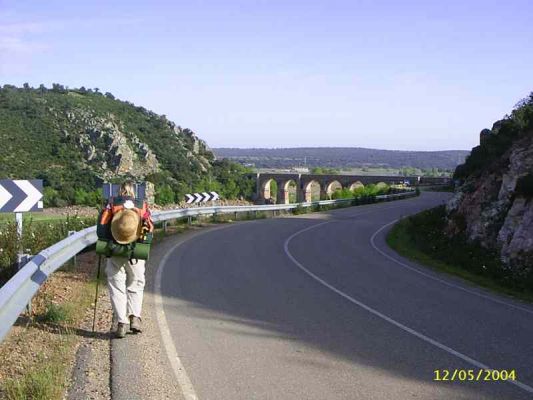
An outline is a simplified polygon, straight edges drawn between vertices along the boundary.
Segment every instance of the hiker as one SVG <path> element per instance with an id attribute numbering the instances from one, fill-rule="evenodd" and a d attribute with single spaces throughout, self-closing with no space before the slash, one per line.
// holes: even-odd
<path id="1" fill-rule="evenodd" d="M 128 324 L 131 333 L 138 333 L 142 332 L 141 317 L 142 304 L 145 281 L 145 263 L 147 259 L 153 231 L 153 223 L 151 219 L 151 214 L 146 202 L 135 199 L 135 190 L 132 182 L 126 182 L 121 185 L 118 196 L 110 198 L 107 204 L 100 214 L 97 232 L 98 236 L 97 253 L 106 255 L 107 259 L 106 273 L 109 292 L 115 319 L 118 323 L 116 333 L 117 338 L 125 338 Z"/>

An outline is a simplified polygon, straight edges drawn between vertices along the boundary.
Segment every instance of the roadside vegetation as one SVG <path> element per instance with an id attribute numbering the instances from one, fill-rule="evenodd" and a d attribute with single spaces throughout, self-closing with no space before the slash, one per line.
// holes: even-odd
<path id="1" fill-rule="evenodd" d="M 22 248 L 24 253 L 29 254 L 35 254 L 67 237 L 69 231 L 77 231 L 95 225 L 95 218 L 87 217 L 67 216 L 67 217 L 48 220 L 37 220 L 31 219 L 24 221 L 23 225 Z M 12 276 L 17 271 L 17 256 L 19 247 L 19 243 L 16 224 L 13 220 L 5 219 L 0 220 L 0 286 Z"/>
<path id="2" fill-rule="evenodd" d="M 469 178 L 476 178 L 482 175 L 484 171 L 488 168 L 498 164 L 499 160 L 509 149 L 515 143 L 519 140 L 527 137 L 532 134 L 533 114 L 533 92 L 528 97 L 520 101 L 515 107 L 511 114 L 500 120 L 494 123 L 492 129 L 484 129 L 481 133 L 482 139 L 481 144 L 473 148 L 471 152 L 466 158 L 465 162 L 457 167 L 453 176 L 456 179 L 463 181 Z"/>
<path id="3" fill-rule="evenodd" d="M 348 188 L 344 188 L 336 191 L 331 194 L 331 199 L 337 199 L 358 198 L 372 196 L 394 193 L 399 192 L 389 185 L 382 182 L 377 184 L 368 184 L 365 186 L 358 187 L 352 190 Z"/>
<path id="4" fill-rule="evenodd" d="M 424 211 L 416 215 L 403 219 L 394 226 L 387 237 L 387 243 L 401 255 L 437 270 L 456 276 L 497 292 L 528 301 L 533 301 L 533 281 L 513 275 L 508 268 L 503 268 L 497 253 L 467 241 L 465 237 L 458 235 L 450 237 L 445 234 L 446 223 L 444 205 L 436 208 Z"/>
<path id="5" fill-rule="evenodd" d="M 32 314 L 24 313 L 0 346 L 0 398 L 10 400 L 42 399 L 59 400 L 63 398 L 68 386 L 78 344 L 82 336 L 101 336 L 109 327 L 99 327 L 98 332 L 94 334 L 82 326 L 85 321 L 92 316 L 91 307 L 95 291 L 96 255 L 92 252 L 78 256 L 78 264 L 75 270 L 70 263 L 52 275 L 41 288 L 32 302 Z"/>

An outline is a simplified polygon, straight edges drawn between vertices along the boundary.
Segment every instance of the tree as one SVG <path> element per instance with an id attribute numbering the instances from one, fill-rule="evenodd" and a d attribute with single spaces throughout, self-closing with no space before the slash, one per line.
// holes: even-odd
<path id="1" fill-rule="evenodd" d="M 169 185 L 163 185 L 156 189 L 155 198 L 155 200 L 156 204 L 160 205 L 164 205 L 171 204 L 175 202 L 175 195 L 172 189 Z"/>
<path id="2" fill-rule="evenodd" d="M 60 84 L 56 83 L 53 83 L 52 86 L 52 91 L 58 93 L 65 93 L 66 91 L 64 86 Z"/>

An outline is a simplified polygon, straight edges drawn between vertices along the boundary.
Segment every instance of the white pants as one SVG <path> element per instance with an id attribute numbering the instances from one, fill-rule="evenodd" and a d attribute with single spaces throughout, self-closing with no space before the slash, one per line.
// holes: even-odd
<path id="1" fill-rule="evenodd" d="M 127 258 L 112 257 L 107 259 L 106 273 L 109 292 L 112 305 L 116 320 L 120 323 L 129 323 L 129 316 L 133 315 L 140 318 L 142 309 L 142 305 L 145 282 L 145 260 L 138 260 L 136 264 L 132 264 Z"/>

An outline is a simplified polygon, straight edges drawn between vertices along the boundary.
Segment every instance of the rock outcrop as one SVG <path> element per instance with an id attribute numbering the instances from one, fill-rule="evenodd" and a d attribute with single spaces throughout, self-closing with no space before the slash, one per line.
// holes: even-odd
<path id="1" fill-rule="evenodd" d="M 533 201 L 531 185 L 533 178 L 533 112 L 520 113 L 521 120 L 513 121 L 519 117 L 514 114 L 506 120 L 497 122 L 490 132 L 483 130 L 483 140 L 480 147 L 473 149 L 473 155 L 477 160 L 468 160 L 455 172 L 463 181 L 453 197 L 447 204 L 448 234 L 453 235 L 464 233 L 469 241 L 478 243 L 485 248 L 498 251 L 504 266 L 518 276 L 533 274 Z M 465 176 L 461 176 L 465 166 L 470 168 Z M 533 107 L 533 102 L 525 104 L 521 107 Z M 484 146 L 492 146 L 494 151 L 481 148 Z M 509 143 L 505 148 L 498 148 L 494 146 L 506 146 L 501 143 Z M 499 131 L 503 125 L 507 131 Z M 495 137 L 500 134 L 508 136 Z"/>

